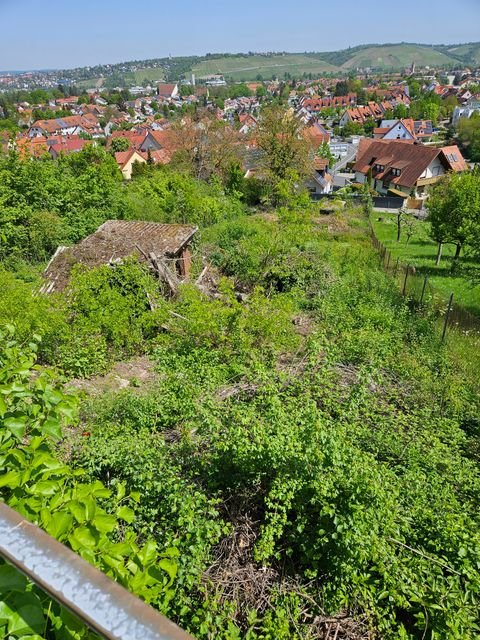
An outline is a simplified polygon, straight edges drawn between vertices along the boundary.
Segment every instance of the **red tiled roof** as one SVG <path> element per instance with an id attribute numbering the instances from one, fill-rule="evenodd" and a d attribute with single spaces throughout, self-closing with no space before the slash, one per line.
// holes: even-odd
<path id="1" fill-rule="evenodd" d="M 458 172 L 468 170 L 468 166 L 459 149 L 457 145 L 452 145 L 450 146 L 442 147 L 441 150 L 447 161 L 453 171 Z"/>
<path id="2" fill-rule="evenodd" d="M 162 97 L 171 97 L 177 85 L 175 84 L 161 83 L 157 85 L 158 93 L 158 95 Z"/>
<path id="3" fill-rule="evenodd" d="M 131 148 L 126 151 L 120 152 L 115 152 L 115 159 L 120 169 L 124 169 L 123 168 L 131 158 L 135 154 L 145 159 L 145 154 L 133 148 Z"/>
<path id="4" fill-rule="evenodd" d="M 374 178 L 383 179 L 388 176 L 390 183 L 410 188 L 414 187 L 418 179 L 436 157 L 441 153 L 440 149 L 429 147 L 419 144 L 415 144 L 411 141 L 388 140 L 360 139 L 356 163 L 352 169 L 365 175 L 376 165 L 381 165 L 385 167 L 383 171 L 374 173 Z M 402 169 L 400 176 L 389 175 L 393 167 Z"/>
<path id="5" fill-rule="evenodd" d="M 76 136 L 74 136 L 65 138 L 58 142 L 49 146 L 51 150 L 58 154 L 63 153 L 67 154 L 73 152 L 82 150 L 86 145 L 91 144 L 91 140 L 85 140 Z"/>

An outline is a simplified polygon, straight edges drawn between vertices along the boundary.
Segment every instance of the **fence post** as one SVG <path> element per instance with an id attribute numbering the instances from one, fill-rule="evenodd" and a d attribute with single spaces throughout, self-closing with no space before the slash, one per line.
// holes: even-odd
<path id="1" fill-rule="evenodd" d="M 428 276 L 425 276 L 424 278 L 422 290 L 420 299 L 419 304 L 422 305 L 425 291 L 428 279 Z"/>
<path id="2" fill-rule="evenodd" d="M 387 273 L 389 268 L 391 256 L 391 252 L 388 252 L 388 257 L 386 267 L 386 268 Z"/>
<path id="3" fill-rule="evenodd" d="M 408 264 L 406 268 L 405 275 L 405 277 L 403 285 L 402 295 L 405 296 L 406 294 L 406 288 L 409 272 L 410 269 L 410 265 Z"/>
<path id="4" fill-rule="evenodd" d="M 442 342 L 444 342 L 446 334 L 446 331 L 450 314 L 452 306 L 453 298 L 454 293 L 451 293 L 449 300 L 447 311 L 445 317 L 444 325 L 442 335 Z"/>
<path id="5" fill-rule="evenodd" d="M 399 257 L 397 257 L 397 258 L 394 271 L 394 276 L 398 275 L 397 274 L 399 263 Z"/>

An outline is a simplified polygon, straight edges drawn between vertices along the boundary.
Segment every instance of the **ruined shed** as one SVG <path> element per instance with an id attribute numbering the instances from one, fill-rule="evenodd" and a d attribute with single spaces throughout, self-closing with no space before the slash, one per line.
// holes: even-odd
<path id="1" fill-rule="evenodd" d="M 150 222 L 110 220 L 101 225 L 97 231 L 83 239 L 79 244 L 70 247 L 60 246 L 53 256 L 43 274 L 45 281 L 41 289 L 42 293 L 60 292 L 66 288 L 74 265 L 81 264 L 91 268 L 107 264 L 113 264 L 134 254 L 140 262 L 148 262 L 158 270 L 158 262 L 165 262 L 169 271 L 183 279 L 188 277 L 191 265 L 191 254 L 188 247 L 199 227 L 188 225 L 154 223 Z"/>

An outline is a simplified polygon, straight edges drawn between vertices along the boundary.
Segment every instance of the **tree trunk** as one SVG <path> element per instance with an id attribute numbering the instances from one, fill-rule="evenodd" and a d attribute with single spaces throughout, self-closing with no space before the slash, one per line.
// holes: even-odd
<path id="1" fill-rule="evenodd" d="M 452 260 L 451 269 L 452 272 L 455 271 L 458 261 L 462 247 L 462 244 L 458 243 L 456 246 L 456 249 L 455 254 Z"/>
<path id="2" fill-rule="evenodd" d="M 400 242 L 401 236 L 401 213 L 398 213 L 397 218 L 397 242 Z"/>
<path id="3" fill-rule="evenodd" d="M 442 242 L 439 242 L 438 245 L 436 260 L 436 266 L 439 266 L 440 264 L 442 254 L 443 244 Z"/>

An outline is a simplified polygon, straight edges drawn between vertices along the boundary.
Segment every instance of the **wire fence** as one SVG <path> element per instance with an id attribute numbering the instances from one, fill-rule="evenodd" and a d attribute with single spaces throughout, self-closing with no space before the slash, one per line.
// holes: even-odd
<path id="1" fill-rule="evenodd" d="M 448 330 L 454 328 L 467 332 L 472 332 L 480 334 L 480 318 L 468 311 L 456 302 L 452 293 L 447 297 L 430 283 L 428 276 L 416 270 L 413 265 L 403 263 L 392 255 L 391 251 L 376 237 L 372 228 L 372 242 L 379 255 L 380 263 L 384 270 L 394 278 L 398 285 L 403 296 L 408 299 L 417 308 L 429 309 L 436 316 L 442 320 L 442 339 L 444 340 Z"/>

